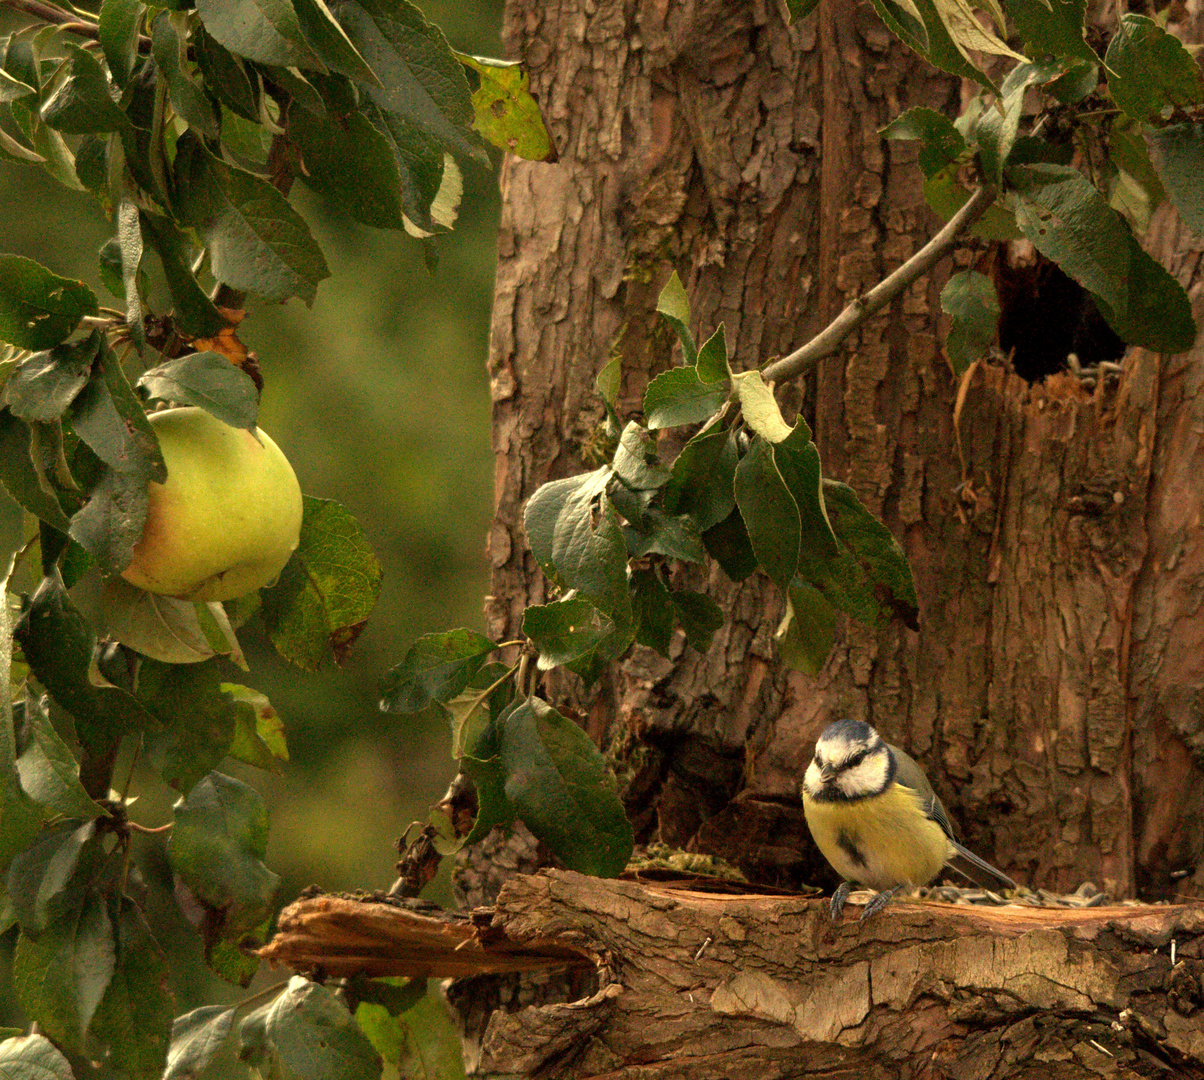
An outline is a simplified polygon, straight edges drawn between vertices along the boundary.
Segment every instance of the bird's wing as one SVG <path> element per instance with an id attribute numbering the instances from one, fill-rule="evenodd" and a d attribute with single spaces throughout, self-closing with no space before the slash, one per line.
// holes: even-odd
<path id="1" fill-rule="evenodd" d="M 914 790 L 920 795 L 927 817 L 936 822 L 950 839 L 956 841 L 954 831 L 943 806 L 919 764 L 903 751 L 896 747 L 888 744 L 895 760 L 896 768 L 895 778 L 898 783 Z"/>

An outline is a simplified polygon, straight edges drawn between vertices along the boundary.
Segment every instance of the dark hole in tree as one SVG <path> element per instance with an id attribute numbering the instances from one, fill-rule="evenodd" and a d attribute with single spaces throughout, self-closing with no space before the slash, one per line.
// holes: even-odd
<path id="1" fill-rule="evenodd" d="M 1091 367 L 1105 361 L 1119 362 L 1127 348 L 1118 335 L 1108 326 L 1091 295 L 1050 261 L 1034 252 L 1035 261 L 1025 260 L 1018 265 L 1010 265 L 1006 255 L 995 263 L 994 275 L 1000 303 L 999 342 L 1002 353 L 1011 356 L 1015 371 L 1031 383 L 1040 382 L 1046 375 L 1068 370 L 1067 356 L 1074 352 L 1081 367 Z"/>

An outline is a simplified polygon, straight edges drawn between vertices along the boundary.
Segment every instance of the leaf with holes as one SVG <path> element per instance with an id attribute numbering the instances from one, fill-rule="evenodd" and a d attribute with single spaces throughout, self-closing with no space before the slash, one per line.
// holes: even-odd
<path id="1" fill-rule="evenodd" d="M 471 96 L 475 112 L 474 128 L 489 142 L 522 158 L 538 161 L 555 162 L 558 158 L 537 103 L 530 93 L 528 72 L 518 62 L 471 56 L 457 52 L 456 57 L 479 76 L 480 86 Z"/>
<path id="2" fill-rule="evenodd" d="M 893 140 L 902 139 L 920 141 L 919 164 L 926 177 L 934 176 L 943 169 L 956 163 L 968 149 L 965 139 L 946 116 L 926 107 L 919 106 L 909 109 L 879 131 L 882 137 Z"/>
<path id="3" fill-rule="evenodd" d="M 281 655 L 307 670 L 318 670 L 329 657 L 340 666 L 358 637 L 380 594 L 381 567 L 358 521 L 338 502 L 306 496 L 299 544 L 274 586 L 262 592 L 263 618 L 271 640 Z"/>
<path id="4" fill-rule="evenodd" d="M 1204 103 L 1204 81 L 1196 61 L 1179 40 L 1147 17 L 1126 13 L 1106 52 L 1105 64 L 1109 72 L 1108 89 L 1114 101 L 1127 115 L 1142 121 L 1158 119 L 1164 109 L 1193 107 Z"/>
<path id="5" fill-rule="evenodd" d="M 83 282 L 58 276 L 32 260 L 14 255 L 0 255 L 0 339 L 27 350 L 48 349 L 64 341 L 76 328 L 83 317 L 97 314 L 98 302 L 94 293 Z"/>

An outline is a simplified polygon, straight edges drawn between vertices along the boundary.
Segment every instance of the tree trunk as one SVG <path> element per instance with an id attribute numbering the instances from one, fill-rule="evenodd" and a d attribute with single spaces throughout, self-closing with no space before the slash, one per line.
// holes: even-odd
<path id="1" fill-rule="evenodd" d="M 946 265 L 911 289 L 798 386 L 780 387 L 779 400 L 811 421 L 827 475 L 848 482 L 905 546 L 920 596 L 920 632 L 846 624 L 823 671 L 812 679 L 776 659 L 772 639 L 783 601 L 761 574 L 735 586 L 715 567 L 681 569 L 678 584 L 709 592 L 729 617 L 705 657 L 676 640 L 670 660 L 639 646 L 588 692 L 572 675 L 550 675 L 545 694 L 582 715 L 588 731 L 614 751 L 638 837 L 724 855 L 762 883 L 833 882 L 804 829 L 796 788 L 819 729 L 838 716 L 866 719 L 922 760 L 969 846 L 1028 885 L 1067 890 L 1090 878 L 1118 896 L 1204 895 L 1204 777 L 1202 485 L 1202 352 L 1167 359 L 1131 349 L 1118 381 L 1101 379 L 1092 392 L 1067 375 L 1033 385 L 1001 367 L 980 363 L 957 384 L 938 346 L 939 291 L 951 268 Z M 635 413 L 650 378 L 671 363 L 670 344 L 654 313 L 656 295 L 674 267 L 683 277 L 701 333 L 724 321 L 734 370 L 752 368 L 803 343 L 846 304 L 917 250 L 938 224 L 923 202 L 914 143 L 882 141 L 877 129 L 913 104 L 956 113 L 960 87 L 894 41 L 868 5 L 821 1 L 817 14 L 790 27 L 780 3 L 762 0 L 508 0 L 505 31 L 508 54 L 525 62 L 561 156 L 556 166 L 507 158 L 491 353 L 497 510 L 488 545 L 494 571 L 487 627 L 495 639 L 515 636 L 524 607 L 550 598 L 521 531 L 522 503 L 543 482 L 588 468 L 603 412 L 592 382 L 613 353 L 624 358 L 620 415 Z M 1199 313 L 1199 245 L 1164 208 L 1149 236 L 1150 251 L 1189 285 Z M 671 459 L 679 434 L 667 433 L 661 449 Z"/>

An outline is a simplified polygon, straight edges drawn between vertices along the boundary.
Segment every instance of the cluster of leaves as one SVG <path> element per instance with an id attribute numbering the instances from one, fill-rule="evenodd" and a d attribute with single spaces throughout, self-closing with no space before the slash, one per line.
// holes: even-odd
<path id="1" fill-rule="evenodd" d="M 117 305 L 107 308 L 91 288 L 15 255 L 0 256 L 0 482 L 26 513 L 28 541 L 4 580 L 0 628 L 0 933 L 17 927 L 14 998 L 45 1034 L 0 1043 L 0 1059 L 23 1075 L 69 1076 L 95 1060 L 134 1078 L 194 1075 L 230 1034 L 234 1010 L 192 1013 L 173 1024 L 165 960 L 143 913 L 131 852 L 130 789 L 114 790 L 114 762 L 141 758 L 178 792 L 166 849 L 180 909 L 201 935 L 206 962 L 225 979 L 246 986 L 275 910 L 278 878 L 265 866 L 267 807 L 256 789 L 216 770 L 226 757 L 272 770 L 288 759 L 281 720 L 261 693 L 228 679 L 229 664 L 246 669 L 235 630 L 256 612 L 281 655 L 310 671 L 344 658 L 376 602 L 381 570 L 355 519 L 338 503 L 306 497 L 299 547 L 273 587 L 227 604 L 193 602 L 145 593 L 120 579 L 147 520 L 149 485 L 166 479 L 165 462 L 147 412 L 159 403 L 197 406 L 233 427 L 256 430 L 259 374 L 234 334 L 246 295 L 310 303 L 328 267 L 305 221 L 286 199 L 294 178 L 337 202 L 359 221 L 429 239 L 454 223 L 462 186 L 455 154 L 489 163 L 483 139 L 534 158 L 555 156 L 519 66 L 456 54 L 408 0 L 142 2 L 103 0 L 97 21 L 47 3 L 30 7 L 45 21 L 0 38 L 0 107 L 13 123 L 0 129 L 0 157 L 40 166 L 64 185 L 96 196 L 115 232 L 99 253 L 99 277 Z M 242 1022 L 242 1057 L 267 1074 L 342 1075 L 341 1054 L 369 1076 L 418 1052 L 406 1026 L 429 1027 L 424 984 L 373 990 L 355 1018 L 332 994 L 302 979 Z"/>
<path id="2" fill-rule="evenodd" d="M 661 294 L 657 308 L 681 341 L 683 363 L 654 378 L 643 401 L 645 422 L 621 425 L 615 409 L 620 359 L 615 357 L 598 376 L 614 450 L 610 462 L 590 472 L 546 483 L 533 494 L 524 513 L 527 538 L 541 569 L 560 595 L 554 602 L 527 607 L 522 628 L 541 671 L 563 665 L 589 684 L 636 642 L 669 656 L 676 625 L 690 647 L 705 653 L 725 617 L 718 605 L 704 594 L 674 588 L 670 575 L 673 563 L 700 563 L 710 555 L 734 582 L 762 569 L 786 595 L 786 614 L 776 636 L 787 662 L 816 674 L 832 648 L 838 610 L 874 627 L 897 620 L 916 628 L 917 601 L 909 566 L 898 543 L 848 486 L 823 477 L 818 453 L 804 419 L 788 425 L 760 371 L 731 373 L 722 324 L 700 348 L 695 345 L 687 296 L 675 272 Z M 622 871 L 632 851 L 632 831 L 601 755 L 583 730 L 530 691 L 522 665 L 509 669 L 486 662 L 499 643 L 464 629 L 422 637 L 384 680 L 381 708 L 402 714 L 444 713 L 452 724 L 454 754 L 477 788 L 477 819 L 459 840 L 441 837 L 444 854 L 482 837 L 492 826 L 520 819 L 567 867 L 605 877 Z M 654 431 L 700 424 L 670 465 L 661 460 Z"/>
<path id="3" fill-rule="evenodd" d="M 935 211 L 949 218 L 970 196 L 959 180 L 968 165 L 1000 194 L 997 202 L 975 228 L 975 235 L 996 241 L 1024 237 L 1091 295 L 1104 319 L 1125 343 L 1177 353 L 1191 347 L 1197 335 L 1189 300 L 1179 283 L 1143 251 L 1134 233 L 1144 231 L 1152 214 L 1168 197 L 1188 227 L 1204 232 L 1204 78 L 1193 55 L 1157 21 L 1137 14 L 1124 14 L 1102 57 L 1087 43 L 1085 31 L 1086 0 L 1005 0 L 1005 4 L 969 4 L 962 0 L 871 0 L 885 23 L 898 37 L 936 67 L 980 84 L 981 92 L 968 100 L 956 121 L 925 107 L 910 109 L 884 128 L 886 138 L 919 139 L 925 196 Z M 972 269 L 952 277 L 942 296 L 942 308 L 954 318 L 946 353 L 958 372 L 982 355 L 994 337 L 1000 308 L 992 281 Z M 811 0 L 790 0 L 797 18 L 815 7 Z M 975 18 L 973 8 L 991 15 L 994 32 Z"/>

